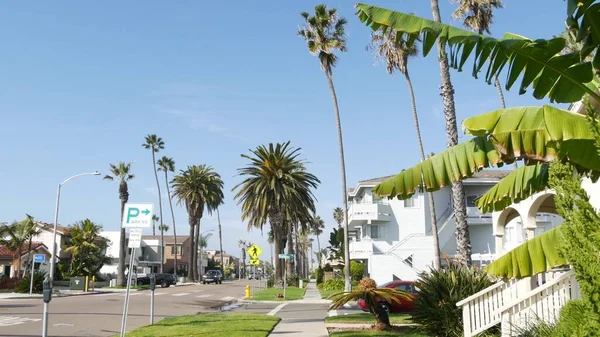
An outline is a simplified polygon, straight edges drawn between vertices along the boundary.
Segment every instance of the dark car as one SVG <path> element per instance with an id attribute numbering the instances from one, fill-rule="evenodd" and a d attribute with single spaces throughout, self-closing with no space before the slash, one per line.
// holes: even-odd
<path id="1" fill-rule="evenodd" d="M 203 275 L 202 280 L 202 284 L 213 283 L 218 284 L 222 284 L 223 277 L 221 271 L 217 270 L 209 270 Z"/>
<path id="2" fill-rule="evenodd" d="M 155 274 L 156 280 L 156 285 L 159 285 L 164 288 L 172 285 L 176 285 L 177 281 L 175 275 L 171 274 Z M 139 277 L 137 279 L 137 284 L 140 285 L 149 285 L 150 283 L 150 277 L 148 274 L 147 276 Z"/>
<path id="3" fill-rule="evenodd" d="M 392 301 L 388 302 L 382 299 L 378 299 L 379 302 L 384 308 L 388 313 L 394 313 L 409 312 L 413 311 L 414 307 L 414 300 L 418 295 L 419 288 L 415 284 L 415 282 L 411 281 L 394 281 L 383 284 L 377 288 L 394 288 L 398 290 L 402 290 L 407 292 L 411 295 L 412 299 L 407 299 L 403 297 L 398 297 L 399 302 Z M 357 302 L 358 307 L 362 310 L 368 312 L 368 307 L 363 299 L 359 299 Z"/>

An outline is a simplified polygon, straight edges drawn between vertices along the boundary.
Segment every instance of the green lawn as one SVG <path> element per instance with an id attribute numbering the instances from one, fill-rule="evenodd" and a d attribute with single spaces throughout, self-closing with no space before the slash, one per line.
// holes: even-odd
<path id="1" fill-rule="evenodd" d="M 396 336 L 424 337 L 428 337 L 429 336 L 416 332 L 414 328 L 406 327 L 398 328 L 398 329 L 395 331 L 352 331 L 336 332 L 330 333 L 329 337 L 352 337 L 375 336 L 379 337 Z"/>
<path id="2" fill-rule="evenodd" d="M 252 300 L 263 301 L 283 301 L 283 298 L 276 298 L 276 294 L 283 294 L 283 289 L 274 288 L 270 288 L 261 291 L 255 294 L 255 296 L 251 298 Z M 296 287 L 286 287 L 286 296 L 285 300 L 295 300 L 302 299 L 305 293 L 305 289 L 301 289 Z"/>
<path id="3" fill-rule="evenodd" d="M 138 328 L 127 334 L 128 337 L 156 337 L 195 336 L 228 337 L 267 337 L 273 329 L 280 319 L 276 317 L 264 315 L 246 314 L 202 314 L 195 315 L 166 318 L 155 324 Z"/>
<path id="4" fill-rule="evenodd" d="M 373 315 L 369 313 L 361 313 L 357 314 L 354 314 L 338 316 L 329 317 L 325 318 L 325 323 L 362 323 L 373 324 L 375 323 L 375 319 Z M 411 315 L 407 314 L 390 314 L 390 320 L 391 324 L 396 324 L 411 323 Z"/>
<path id="5" fill-rule="evenodd" d="M 323 290 L 319 289 L 319 291 L 321 295 L 322 298 L 327 298 L 331 295 L 335 293 L 342 292 L 344 291 L 342 290 Z"/>

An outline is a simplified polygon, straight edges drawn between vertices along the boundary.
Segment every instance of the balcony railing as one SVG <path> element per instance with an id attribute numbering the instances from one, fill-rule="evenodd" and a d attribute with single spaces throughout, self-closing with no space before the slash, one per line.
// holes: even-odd
<path id="1" fill-rule="evenodd" d="M 350 241 L 349 250 L 350 250 L 351 258 L 359 257 L 357 256 L 359 255 L 369 255 L 373 254 L 373 241 L 364 239 L 360 241 Z"/>
<path id="2" fill-rule="evenodd" d="M 371 204 L 352 204 L 348 211 L 348 218 L 349 222 L 356 221 L 389 221 L 391 217 L 391 208 L 389 204 L 377 203 Z"/>

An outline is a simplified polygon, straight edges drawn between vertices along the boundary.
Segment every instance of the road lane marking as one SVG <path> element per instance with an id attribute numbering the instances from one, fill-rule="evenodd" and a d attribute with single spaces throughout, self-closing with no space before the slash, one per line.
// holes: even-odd
<path id="1" fill-rule="evenodd" d="M 23 324 L 27 322 L 34 322 L 41 321 L 41 319 L 24 317 L 4 316 L 0 316 L 0 327 L 3 326 L 9 326 Z"/>
<path id="2" fill-rule="evenodd" d="M 235 297 L 227 296 L 220 299 L 223 301 L 230 301 L 234 299 L 235 299 Z"/>
<path id="3" fill-rule="evenodd" d="M 280 311 L 283 307 L 284 307 L 289 303 L 282 303 L 270 311 L 267 315 L 270 316 L 275 316 L 276 313 Z"/>
<path id="4" fill-rule="evenodd" d="M 74 324 L 60 323 L 56 323 L 58 324 L 53 324 L 53 326 L 65 326 L 74 327 Z"/>
<path id="5" fill-rule="evenodd" d="M 205 298 L 213 296 L 209 294 L 203 294 L 205 295 L 201 295 L 195 296 L 198 298 Z"/>
<path id="6" fill-rule="evenodd" d="M 177 294 L 173 294 L 170 296 L 177 296 L 175 297 L 190 295 L 190 293 L 179 293 Z"/>
<path id="7" fill-rule="evenodd" d="M 338 315 L 338 314 L 337 310 L 333 310 L 329 311 L 329 315 L 328 313 L 329 317 L 339 316 Z"/>

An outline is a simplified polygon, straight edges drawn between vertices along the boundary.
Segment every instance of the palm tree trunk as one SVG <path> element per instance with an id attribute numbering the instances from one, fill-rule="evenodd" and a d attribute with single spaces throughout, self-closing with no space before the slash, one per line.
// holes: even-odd
<path id="1" fill-rule="evenodd" d="M 217 209 L 218 224 L 219 230 L 219 239 L 220 243 L 221 259 L 221 271 L 224 279 L 225 275 L 224 256 L 223 257 L 224 251 L 223 253 L 222 238 L 222 234 L 220 218 L 220 214 L 218 208 Z"/>
<path id="2" fill-rule="evenodd" d="M 199 280 L 198 269 L 199 271 L 198 264 L 198 254 L 200 242 L 200 230 L 201 228 L 200 223 L 201 219 L 200 219 L 195 227 L 194 240 L 194 244 L 195 244 L 193 248 L 194 261 L 193 265 L 194 271 L 193 276 L 194 274 L 194 280 L 195 282 Z"/>
<path id="3" fill-rule="evenodd" d="M 432 229 L 434 252 L 434 267 L 437 271 L 441 265 L 437 221 L 433 193 L 427 193 L 430 206 L 430 214 Z M 420 151 L 421 161 L 425 161 L 425 154 L 420 131 L 419 121 L 414 92 L 414 89 L 407 69 L 404 75 L 406 79 L 410 95 L 413 115 L 413 119 L 417 138 L 417 143 Z"/>
<path id="4" fill-rule="evenodd" d="M 283 279 L 283 271 L 282 266 L 281 259 L 278 258 L 278 255 L 284 252 L 283 249 L 281 236 L 278 229 L 271 223 L 272 228 L 274 237 L 274 247 L 276 259 L 274 259 L 275 264 L 274 265 L 274 284 L 279 284 Z"/>
<path id="5" fill-rule="evenodd" d="M 287 254 L 294 254 L 293 239 L 292 230 L 293 229 L 288 227 L 287 234 L 287 244 L 286 242 L 287 250 Z M 288 277 L 292 275 L 294 271 L 294 259 L 288 259 L 290 260 L 286 267 L 287 269 L 287 273 Z M 292 226 L 294 225 L 289 225 Z"/>
<path id="6" fill-rule="evenodd" d="M 22 248 L 19 248 L 18 251 L 19 256 L 18 257 L 18 262 L 17 275 L 16 273 L 17 278 L 21 278 L 21 274 L 22 258 Z"/>
<path id="7" fill-rule="evenodd" d="M 126 286 L 125 272 L 126 248 L 126 233 L 124 228 L 121 228 L 120 236 L 119 259 L 118 263 L 117 284 L 122 287 Z M 122 218 L 124 213 L 125 205 L 127 200 L 121 198 L 121 224 L 122 222 Z"/>
<path id="8" fill-rule="evenodd" d="M 188 281 L 193 282 L 194 278 L 194 270 L 193 265 L 194 261 L 194 255 L 196 254 L 193 254 L 195 245 L 194 241 L 195 227 L 196 220 L 192 214 L 192 212 L 188 211 L 189 223 L 190 230 L 189 235 L 189 256 L 188 277 L 187 275 Z"/>
<path id="9" fill-rule="evenodd" d="M 318 251 L 321 252 L 320 242 L 319 235 L 317 235 Z M 319 259 L 318 264 L 319 267 L 321 267 L 321 259 Z M 312 258 L 312 253 L 311 255 L 311 260 Z M 311 248 L 312 250 L 312 245 Z"/>
<path id="10" fill-rule="evenodd" d="M 161 226 L 164 222 L 162 208 L 162 198 L 160 186 L 157 173 L 155 155 L 154 148 L 152 148 L 152 152 L 153 168 L 158 191 L 159 211 L 160 218 L 159 225 L 161 237 L 160 242 L 160 273 L 163 273 L 164 263 L 164 231 L 163 226 Z M 153 224 L 153 235 L 155 235 L 155 227 Z"/>
<path id="11" fill-rule="evenodd" d="M 447 56 L 444 47 L 438 38 L 439 59 L 441 80 L 441 94 L 444 107 L 445 125 L 448 147 L 455 146 L 458 142 L 458 131 L 456 121 L 456 117 L 454 99 L 454 90 L 451 81 Z M 468 224 L 466 218 L 466 209 L 464 187 L 463 183 L 459 181 L 452 185 L 452 201 L 456 224 L 457 255 L 459 262 L 465 265 L 471 265 L 471 248 Z M 438 0 L 430 0 L 434 21 L 441 22 Z"/>
<path id="12" fill-rule="evenodd" d="M 177 247 L 177 239 L 176 228 L 174 212 L 172 202 L 169 186 L 167 172 L 167 170 L 165 170 L 165 177 L 166 187 L 168 195 L 169 203 L 172 219 L 173 230 L 174 242 L 174 273 L 177 278 L 177 261 L 178 263 L 177 254 L 178 254 Z"/>
<path id="13" fill-rule="evenodd" d="M 294 238 L 294 250 L 297 254 L 297 256 L 295 256 L 295 271 L 297 275 L 301 275 L 302 265 L 301 267 L 301 262 L 302 256 L 301 251 L 299 248 L 299 238 L 298 227 L 298 223 L 295 223 L 293 228 L 294 230 L 293 236 Z"/>
<path id="14" fill-rule="evenodd" d="M 344 264 L 345 286 L 345 292 L 351 291 L 350 268 L 350 259 L 348 229 L 348 210 L 347 193 L 346 174 L 344 152 L 343 144 L 342 129 L 338 103 L 335 88 L 332 79 L 331 71 L 326 71 L 328 82 L 332 96 L 337 129 L 339 150 L 341 166 L 342 186 L 343 191 L 344 231 Z"/>

